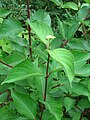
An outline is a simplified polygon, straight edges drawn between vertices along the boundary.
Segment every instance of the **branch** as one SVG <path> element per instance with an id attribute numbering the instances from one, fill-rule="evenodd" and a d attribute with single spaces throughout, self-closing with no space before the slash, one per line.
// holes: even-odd
<path id="1" fill-rule="evenodd" d="M 28 31 L 29 41 L 29 55 L 31 59 L 32 57 L 32 51 L 31 44 L 32 46 L 31 35 L 31 30 L 30 25 L 26 26 L 28 27 Z M 27 0 L 27 13 L 28 13 L 27 17 L 30 21 L 30 9 L 29 4 L 30 4 L 29 0 Z"/>
<path id="2" fill-rule="evenodd" d="M 64 42 L 61 46 L 61 48 L 65 48 L 63 47 L 66 46 L 68 42 L 68 40 L 64 41 Z"/>
<path id="3" fill-rule="evenodd" d="M 1 63 L 8 67 L 12 68 L 14 67 L 0 60 L 0 64 Z"/>
<path id="4" fill-rule="evenodd" d="M 79 112 L 84 112 L 76 105 L 74 106 L 79 110 L 81 111 Z"/>
<path id="5" fill-rule="evenodd" d="M 51 89 L 52 89 L 65 85 L 63 84 L 59 84 L 57 85 L 52 87 Z"/>
<path id="6" fill-rule="evenodd" d="M 48 52 L 48 59 L 47 63 L 46 72 L 45 83 L 44 96 L 44 101 L 46 101 L 47 88 L 47 84 L 49 75 L 48 71 L 49 73 L 49 68 L 50 56 Z M 42 116 L 44 111 L 44 105 L 40 106 L 43 107 L 41 109 L 41 113 L 40 120 L 42 120 Z"/>

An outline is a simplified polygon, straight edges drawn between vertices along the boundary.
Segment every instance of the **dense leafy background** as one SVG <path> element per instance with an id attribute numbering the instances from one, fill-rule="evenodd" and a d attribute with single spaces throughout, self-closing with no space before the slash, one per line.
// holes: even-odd
<path id="1" fill-rule="evenodd" d="M 30 4 L 30 19 L 28 19 L 27 4 L 28 0 L 0 0 L 0 120 L 90 120 L 90 0 L 42 0 L 29 0 Z M 31 44 L 29 43 L 31 38 Z"/>

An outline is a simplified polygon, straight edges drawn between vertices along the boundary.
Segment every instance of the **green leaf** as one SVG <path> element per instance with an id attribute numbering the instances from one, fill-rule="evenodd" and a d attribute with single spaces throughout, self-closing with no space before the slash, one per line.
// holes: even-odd
<path id="1" fill-rule="evenodd" d="M 56 101 L 53 99 L 50 100 L 52 101 L 44 102 L 44 101 L 41 103 L 45 104 L 46 109 L 50 111 L 49 112 L 53 115 L 54 115 L 55 119 L 57 120 L 61 120 L 61 119 L 63 115 L 62 109 L 62 105 L 60 101 Z"/>
<path id="2" fill-rule="evenodd" d="M 35 51 L 36 54 L 41 58 L 46 61 L 47 59 L 47 54 L 44 53 L 47 51 L 43 51 L 39 48 L 36 48 Z"/>
<path id="3" fill-rule="evenodd" d="M 0 8 L 0 18 L 5 17 L 11 13 L 9 10 L 7 10 Z"/>
<path id="4" fill-rule="evenodd" d="M 67 26 L 63 23 L 65 22 L 59 21 L 61 20 L 57 17 L 59 29 L 60 31 L 61 36 L 62 35 L 65 40 L 66 38 Z"/>
<path id="5" fill-rule="evenodd" d="M 73 115 L 73 116 L 72 120 L 80 120 L 81 112 L 75 112 Z"/>
<path id="6" fill-rule="evenodd" d="M 71 52 L 68 50 L 61 48 L 57 48 L 59 49 L 56 49 L 52 51 L 48 50 L 49 53 L 52 58 L 56 60 L 56 61 L 60 63 L 61 66 L 62 64 L 63 69 L 65 72 L 71 84 L 72 80 L 73 82 L 74 76 L 74 58 Z"/>
<path id="7" fill-rule="evenodd" d="M 6 107 L 1 107 L 0 110 L 0 119 L 2 120 L 6 120 L 8 116 L 8 111 Z"/>
<path id="8" fill-rule="evenodd" d="M 7 75 L 9 72 L 11 68 L 10 68 L 5 65 L 0 63 L 0 75 Z"/>
<path id="9" fill-rule="evenodd" d="M 52 114 L 47 111 L 49 110 L 45 110 L 43 114 L 42 120 L 46 120 L 47 117 L 47 120 L 55 120 L 54 114 L 53 116 Z"/>
<path id="10" fill-rule="evenodd" d="M 71 41 L 70 40 L 68 44 L 67 44 L 71 49 L 75 49 L 82 50 L 90 51 L 90 42 L 88 41 L 77 38 L 72 38 Z"/>
<path id="11" fill-rule="evenodd" d="M 90 93 L 86 86 L 81 83 L 75 83 L 75 81 L 72 85 L 72 90 L 71 88 L 72 92 L 73 92 L 78 95 L 83 95 L 88 97 L 88 98 L 90 102 Z"/>
<path id="12" fill-rule="evenodd" d="M 25 60 L 15 66 L 8 75 L 6 79 L 4 80 L 2 84 L 5 83 L 9 83 L 17 81 L 23 80 L 27 78 L 38 76 L 39 76 L 43 75 L 41 74 L 39 69 L 28 59 Z"/>
<path id="13" fill-rule="evenodd" d="M 4 19 L 2 18 L 0 18 L 0 25 L 2 23 Z"/>
<path id="14" fill-rule="evenodd" d="M 86 2 L 90 4 L 90 0 L 83 0 Z"/>
<path id="15" fill-rule="evenodd" d="M 79 62 L 80 64 L 80 62 L 85 61 L 89 59 L 90 59 L 90 53 L 85 51 L 75 50 L 73 50 L 71 51 L 75 58 L 75 62 Z"/>
<path id="16" fill-rule="evenodd" d="M 1 26 L 0 29 L 0 40 L 7 36 L 8 38 L 8 36 L 11 37 L 16 37 L 22 30 L 23 32 L 22 24 L 20 22 L 13 19 L 8 19 L 4 20 L 4 21 Z"/>
<path id="17" fill-rule="evenodd" d="M 55 3 L 56 5 L 61 6 L 63 2 L 61 1 L 63 0 L 49 0 Z"/>
<path id="18" fill-rule="evenodd" d="M 6 93 L 2 93 L 0 96 L 0 104 L 5 102 L 7 99 L 8 94 L 5 92 Z"/>
<path id="19" fill-rule="evenodd" d="M 90 64 L 87 64 L 85 65 L 79 69 L 77 70 L 76 68 L 75 74 L 81 76 L 87 77 L 90 76 Z"/>
<path id="20" fill-rule="evenodd" d="M 64 99 L 64 103 L 66 110 L 67 111 L 68 111 L 72 108 L 74 107 L 75 101 L 75 100 L 68 97 L 65 97 Z"/>
<path id="21" fill-rule="evenodd" d="M 26 59 L 26 56 L 22 53 L 18 51 L 15 51 L 13 52 L 9 55 L 3 59 L 4 62 L 13 66 L 14 66 L 22 61 Z"/>
<path id="22" fill-rule="evenodd" d="M 35 119 L 36 113 L 36 102 L 31 98 L 27 95 L 15 92 L 16 91 L 11 90 L 11 95 L 14 101 L 14 103 L 16 107 L 16 108 L 18 111 L 20 113 L 24 115 L 33 120 Z"/>
<path id="23" fill-rule="evenodd" d="M 13 50 L 13 48 L 10 41 L 5 40 L 7 39 L 4 39 L 0 40 L 0 47 L 2 47 L 2 49 L 4 52 L 11 53 Z"/>
<path id="24" fill-rule="evenodd" d="M 88 89 L 90 92 L 90 79 L 89 77 L 87 83 L 88 81 Z"/>
<path id="25" fill-rule="evenodd" d="M 18 117 L 18 118 L 14 120 L 30 120 L 28 118 L 24 117 Z"/>
<path id="26" fill-rule="evenodd" d="M 72 38 L 78 29 L 79 27 L 79 23 L 77 22 L 76 21 L 73 25 L 68 28 L 67 35 L 66 36 L 68 40 Z"/>
<path id="27" fill-rule="evenodd" d="M 34 13 L 31 17 L 31 20 L 35 21 L 36 20 L 40 22 L 43 22 L 50 26 L 51 26 L 51 20 L 50 15 L 46 12 L 44 11 L 46 10 L 40 9 Z"/>
<path id="28" fill-rule="evenodd" d="M 86 108 L 90 108 L 90 101 L 86 98 L 82 98 L 78 103 L 78 107 L 84 110 Z"/>
<path id="29" fill-rule="evenodd" d="M 78 20 L 81 21 L 85 19 L 89 13 L 90 9 L 90 6 L 85 6 L 81 8 L 78 12 Z"/>
<path id="30" fill-rule="evenodd" d="M 53 35 L 53 33 L 51 27 L 46 24 L 42 22 L 32 22 L 28 21 L 31 27 L 31 28 L 39 38 L 44 44 L 48 45 L 48 41 L 44 38 L 47 37 L 47 35 Z"/>
<path id="31" fill-rule="evenodd" d="M 67 2 L 61 7 L 63 8 L 67 8 L 75 10 L 78 10 L 78 5 L 76 3 L 72 2 Z"/>
<path id="32" fill-rule="evenodd" d="M 90 53 L 83 51 L 76 50 L 72 50 L 72 54 L 74 55 L 75 59 L 75 71 L 76 71 L 85 65 L 88 59 L 90 59 Z"/>

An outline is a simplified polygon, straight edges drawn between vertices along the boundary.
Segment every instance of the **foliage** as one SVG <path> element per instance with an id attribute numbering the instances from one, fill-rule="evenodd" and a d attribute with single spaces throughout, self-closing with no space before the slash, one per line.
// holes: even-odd
<path id="1" fill-rule="evenodd" d="M 3 120 L 65 120 L 86 120 L 90 119 L 90 65 L 90 1 L 88 0 L 52 0 L 21 0 L 1 0 L 0 3 L 0 119 Z"/>

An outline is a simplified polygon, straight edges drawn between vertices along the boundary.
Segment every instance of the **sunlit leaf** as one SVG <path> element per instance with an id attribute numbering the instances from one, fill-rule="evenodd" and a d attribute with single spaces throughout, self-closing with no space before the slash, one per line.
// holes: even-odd
<path id="1" fill-rule="evenodd" d="M 79 69 L 75 71 L 75 74 L 81 76 L 87 77 L 90 76 L 90 64 L 87 64 L 85 65 Z"/>
<path id="2" fill-rule="evenodd" d="M 10 10 L 0 9 L 0 18 L 5 17 L 11 13 Z"/>
<path id="3" fill-rule="evenodd" d="M 57 16 L 59 30 L 60 30 L 60 34 L 62 35 L 65 40 L 66 38 L 66 34 L 68 29 L 66 25 L 65 26 L 64 22 L 60 21 L 60 20 Z"/>
<path id="4" fill-rule="evenodd" d="M 78 10 L 78 5 L 76 3 L 72 2 L 67 2 L 61 7 L 65 8 L 69 8 L 74 10 Z"/>
<path id="5" fill-rule="evenodd" d="M 46 12 L 44 11 L 46 10 L 40 9 L 34 13 L 31 17 L 31 20 L 36 21 L 34 20 L 41 22 L 43 22 L 50 26 L 51 24 L 51 20 L 50 15 Z"/>
<path id="6" fill-rule="evenodd" d="M 68 111 L 72 108 L 74 107 L 75 101 L 74 99 L 67 97 L 64 98 L 64 103 L 66 110 L 67 111 Z"/>
<path id="7" fill-rule="evenodd" d="M 88 15 L 90 10 L 90 6 L 85 6 L 81 8 L 78 12 L 78 20 L 80 20 L 80 21 L 85 19 Z"/>
<path id="8" fill-rule="evenodd" d="M 90 0 L 83 0 L 86 2 L 90 4 Z"/>
<path id="9" fill-rule="evenodd" d="M 61 1 L 63 0 L 49 0 L 55 3 L 56 5 L 61 6 L 63 2 Z"/>
<path id="10" fill-rule="evenodd" d="M 84 84 L 80 83 L 75 83 L 75 81 L 72 85 L 72 92 L 73 92 L 78 95 L 83 95 L 88 97 L 88 98 L 90 102 L 90 93 L 86 86 Z"/>
<path id="11" fill-rule="evenodd" d="M 63 115 L 62 110 L 62 105 L 60 101 L 56 101 L 53 99 L 50 100 L 52 101 L 43 102 L 45 101 L 42 102 L 45 106 L 48 111 L 53 115 L 54 115 L 55 119 L 56 120 L 61 120 L 61 119 Z"/>
<path id="12" fill-rule="evenodd" d="M 53 33 L 51 27 L 46 24 L 42 22 L 30 22 L 28 21 L 31 27 L 34 32 L 44 44 L 48 45 L 48 41 L 44 38 L 48 36 L 46 35 L 53 35 Z"/>
<path id="13" fill-rule="evenodd" d="M 68 77 L 68 78 L 71 84 L 72 80 L 73 82 L 74 76 L 74 58 L 71 52 L 68 50 L 61 48 L 57 48 L 59 49 L 56 49 L 52 51 L 49 50 L 48 53 L 49 51 L 50 56 L 58 62 L 61 63 L 59 64 L 63 66 L 62 67 Z"/>
<path id="14" fill-rule="evenodd" d="M 18 64 L 13 68 L 12 69 L 10 73 L 9 73 L 7 77 L 3 82 L 4 83 L 9 83 L 17 81 L 23 80 L 27 78 L 34 77 L 32 76 L 36 77 L 34 76 L 39 76 L 43 75 L 41 74 L 39 69 L 28 59 L 25 60 Z"/>
<path id="15" fill-rule="evenodd" d="M 0 29 L 0 40 L 5 37 L 9 37 L 7 36 L 12 37 L 16 37 L 22 30 L 23 32 L 22 24 L 20 22 L 13 19 L 8 19 L 4 20 L 4 21 L 1 26 Z"/>

